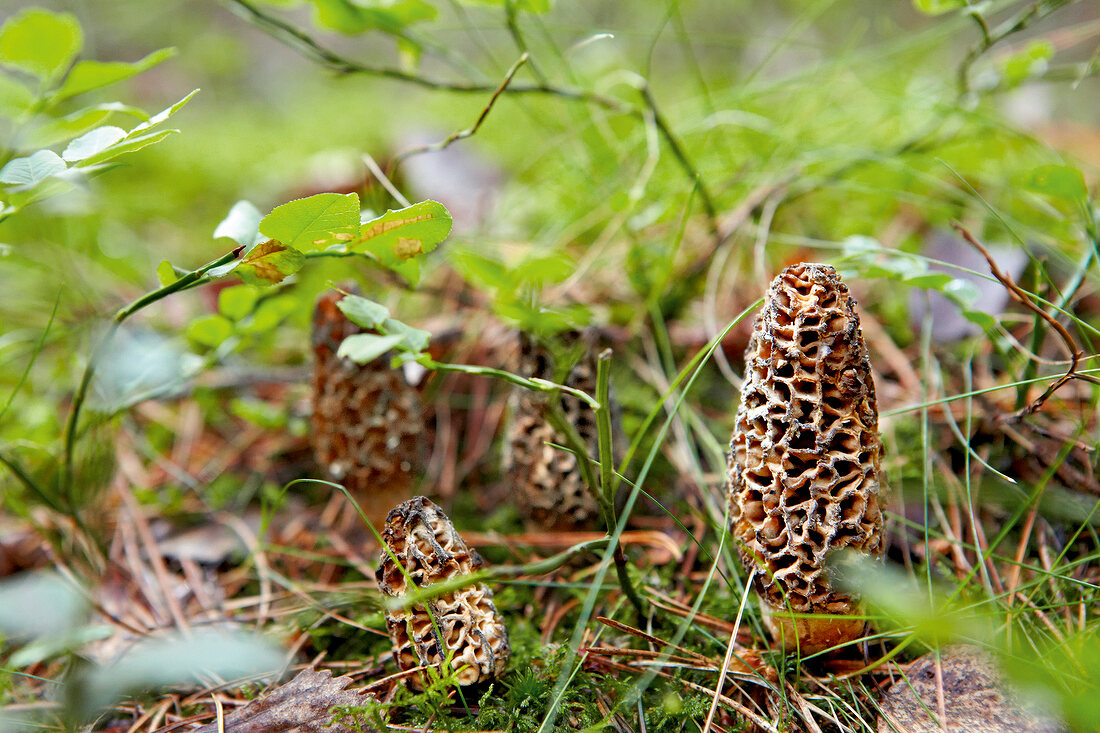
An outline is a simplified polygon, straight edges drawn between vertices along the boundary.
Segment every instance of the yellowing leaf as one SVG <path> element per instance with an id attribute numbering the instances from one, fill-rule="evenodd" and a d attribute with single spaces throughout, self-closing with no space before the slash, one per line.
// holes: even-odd
<path id="1" fill-rule="evenodd" d="M 373 253 L 383 265 L 401 274 L 414 283 L 419 275 L 419 268 L 413 258 L 431 251 L 449 235 L 452 223 L 450 214 L 442 204 L 434 201 L 424 201 L 402 209 L 387 211 L 384 215 L 363 224 L 361 230 L 361 242 L 355 245 L 352 249 Z"/>
<path id="2" fill-rule="evenodd" d="M 306 261 L 302 253 L 275 240 L 268 240 L 257 245 L 244 257 L 234 271 L 246 283 L 254 285 L 268 285 L 280 283 L 287 276 L 300 270 Z"/>

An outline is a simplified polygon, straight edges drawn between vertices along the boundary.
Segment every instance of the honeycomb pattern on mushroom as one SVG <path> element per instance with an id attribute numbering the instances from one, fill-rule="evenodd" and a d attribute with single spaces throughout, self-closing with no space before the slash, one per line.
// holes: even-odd
<path id="1" fill-rule="evenodd" d="M 446 650 L 451 650 L 453 668 L 458 671 L 459 684 L 468 685 L 496 678 L 504 672 L 510 652 L 507 630 L 493 602 L 491 590 L 483 583 L 477 583 L 406 608 L 388 612 L 385 619 L 393 644 L 396 663 L 401 670 L 441 665 Z M 399 599 L 413 586 L 421 588 L 474 572 L 483 565 L 480 556 L 468 547 L 445 514 L 426 497 L 415 497 L 399 505 L 389 513 L 382 533 L 384 544 L 376 577 L 380 588 L 387 595 Z M 409 678 L 410 687 L 421 690 L 424 681 L 419 674 Z"/>
<path id="2" fill-rule="evenodd" d="M 746 370 L 729 459 L 732 526 L 746 568 L 756 568 L 755 584 L 765 602 L 766 621 L 789 648 L 798 645 L 804 652 L 818 651 L 861 635 L 865 624 L 859 620 L 778 617 L 774 612 L 786 609 L 802 614 L 855 614 L 856 600 L 830 585 L 825 563 L 829 554 L 844 548 L 878 556 L 883 550 L 880 498 L 880 461 L 883 449 L 878 430 L 877 404 L 868 355 L 852 297 L 831 266 L 804 262 L 787 268 L 772 282 L 746 351 Z"/>
<path id="3" fill-rule="evenodd" d="M 599 507 L 584 479 L 576 455 L 555 446 L 568 445 L 566 438 L 550 424 L 546 416 L 549 406 L 547 395 L 518 388 L 510 401 L 510 418 L 506 431 L 503 460 L 506 481 L 513 489 L 519 509 L 533 527 L 556 530 L 568 530 L 592 527 L 599 521 Z M 590 455 L 598 454 L 598 432 L 594 411 L 574 396 L 562 393 L 559 398 L 565 419 L 573 425 Z M 519 337 L 517 373 L 528 378 L 555 379 L 553 360 L 546 349 L 534 343 L 530 337 L 521 333 Z M 587 350 L 578 363 L 573 366 L 562 384 L 595 395 L 596 365 L 591 348 Z M 584 340 L 579 333 L 566 334 L 566 341 Z"/>
<path id="4" fill-rule="evenodd" d="M 411 496 L 426 454 L 425 424 L 426 410 L 418 390 L 407 382 L 402 371 L 390 368 L 385 356 L 363 366 L 336 355 L 343 338 L 363 331 L 345 317 L 337 304 L 343 296 L 337 292 L 328 292 L 318 300 L 314 313 L 312 340 L 315 361 L 312 384 L 314 405 L 310 436 L 316 460 L 332 480 L 347 486 L 375 526 L 381 526 L 390 508 Z"/>

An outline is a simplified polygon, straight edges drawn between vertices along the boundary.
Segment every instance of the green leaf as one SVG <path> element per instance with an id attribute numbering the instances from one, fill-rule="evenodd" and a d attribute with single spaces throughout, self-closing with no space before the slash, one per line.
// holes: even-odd
<path id="1" fill-rule="evenodd" d="M 1014 87 L 1029 78 L 1043 73 L 1047 69 L 1049 60 L 1054 55 L 1054 46 L 1050 41 L 1043 39 L 1032 41 L 1020 52 L 1008 57 L 1002 64 L 1002 73 L 1005 86 Z"/>
<path id="2" fill-rule="evenodd" d="M 227 237 L 246 247 L 254 246 L 263 239 L 258 230 L 260 222 L 263 218 L 261 212 L 250 202 L 246 200 L 240 200 L 233 205 L 227 215 L 217 226 L 213 234 L 214 239 Z"/>
<path id="3" fill-rule="evenodd" d="M 343 339 L 337 352 L 339 357 L 348 358 L 359 364 L 365 364 L 370 362 L 394 348 L 405 339 L 402 335 L 355 334 Z"/>
<path id="4" fill-rule="evenodd" d="M 306 261 L 302 253 L 275 240 L 268 240 L 255 246 L 241 260 L 234 272 L 249 284 L 260 286 L 276 284 L 302 268 Z"/>
<path id="5" fill-rule="evenodd" d="M 165 48 L 154 52 L 135 62 L 104 62 L 92 60 L 83 60 L 76 63 L 58 90 L 51 95 L 50 102 L 54 104 L 65 99 L 128 79 L 157 65 L 176 54 L 175 48 Z"/>
<path id="6" fill-rule="evenodd" d="M 198 93 L 199 89 L 195 89 L 169 107 L 154 115 L 144 122 L 132 128 L 129 134 L 132 136 L 144 130 L 160 124 L 167 120 L 177 112 L 184 106 Z"/>
<path id="7" fill-rule="evenodd" d="M 293 295 L 288 296 L 271 297 L 260 300 L 250 317 L 245 318 L 238 326 L 238 331 L 243 334 L 259 334 L 268 332 L 277 327 L 284 319 L 298 311 L 300 307 L 299 298 Z"/>
<path id="8" fill-rule="evenodd" d="M 390 316 L 389 309 L 380 304 L 357 295 L 347 295 L 336 303 L 338 307 L 353 323 L 363 328 L 374 330 L 379 328 Z"/>
<path id="9" fill-rule="evenodd" d="M 1034 170 L 1024 184 L 1026 188 L 1040 193 L 1070 201 L 1083 201 L 1089 196 L 1083 175 L 1080 170 L 1069 166 L 1057 165 L 1047 165 Z"/>
<path id="10" fill-rule="evenodd" d="M 421 352 L 428 348 L 432 334 L 425 330 L 419 329 L 392 318 L 387 318 L 379 329 L 388 335 L 398 336 L 402 339 L 399 343 L 400 348 L 415 352 Z"/>
<path id="11" fill-rule="evenodd" d="M 35 96 L 31 90 L 16 79 L 7 74 L 0 72 L 0 115 L 12 118 L 20 118 L 28 112 L 34 104 Z"/>
<path id="12" fill-rule="evenodd" d="M 345 245 L 357 238 L 359 226 L 359 199 L 355 193 L 345 194 L 324 193 L 305 198 L 295 200 L 274 208 L 259 224 L 259 231 L 265 236 L 285 243 L 303 252 L 319 251 L 333 245 Z"/>
<path id="13" fill-rule="evenodd" d="M 47 178 L 66 171 L 67 167 L 64 161 L 50 150 L 40 150 L 27 157 L 13 159 L 0 170 L 0 183 L 18 185 L 26 187 L 33 187 Z"/>
<path id="14" fill-rule="evenodd" d="M 965 0 L 913 0 L 913 4 L 916 9 L 921 12 L 930 15 L 938 15 L 967 6 Z"/>
<path id="15" fill-rule="evenodd" d="M 82 166 L 86 166 L 107 161 L 125 154 L 135 152 L 143 148 L 156 143 L 177 132 L 174 128 L 150 133 L 136 137 L 129 136 L 110 146 L 80 161 Z"/>
<path id="16" fill-rule="evenodd" d="M 175 267 L 167 260 L 162 260 L 156 270 L 156 274 L 159 284 L 163 287 L 172 284 L 178 280 L 178 276 Z"/>
<path id="17" fill-rule="evenodd" d="M 82 33 L 79 23 L 73 15 L 66 13 L 55 13 L 39 8 L 28 8 L 9 18 L 0 29 L 0 64 L 27 72 L 48 82 L 59 76 L 70 64 L 82 47 Z"/>
<path id="18" fill-rule="evenodd" d="M 512 278 L 506 267 L 500 262 L 494 259 L 486 257 L 470 249 L 462 248 L 449 249 L 449 259 L 452 264 L 465 279 L 482 290 L 495 290 L 509 293 L 513 291 L 517 284 Z"/>
<path id="19" fill-rule="evenodd" d="M 573 260 L 563 253 L 555 253 L 525 258 L 516 268 L 512 276 L 519 282 L 539 286 L 548 283 L 560 283 L 574 273 L 576 265 Z"/>
<path id="20" fill-rule="evenodd" d="M 218 346 L 233 334 L 234 328 L 232 323 L 222 315 L 214 314 L 209 314 L 196 319 L 189 324 L 186 330 L 187 336 L 192 340 L 201 345 L 213 348 Z"/>
<path id="21" fill-rule="evenodd" d="M 251 313 L 259 298 L 260 289 L 248 284 L 242 284 L 222 289 L 218 295 L 218 311 L 224 316 L 235 321 L 242 319 Z"/>
<path id="22" fill-rule="evenodd" d="M 287 421 L 287 411 L 283 405 L 270 403 L 263 400 L 253 398 L 251 399 L 237 398 L 230 401 L 229 408 L 231 413 L 263 428 L 270 430 L 285 428 Z"/>
<path id="23" fill-rule="evenodd" d="M 433 6 L 421 0 L 351 0 L 309 0 L 314 7 L 314 22 L 318 25 L 333 29 L 346 34 L 355 34 L 377 29 L 392 34 L 400 33 L 407 25 L 419 21 L 435 19 L 437 12 Z"/>
<path id="24" fill-rule="evenodd" d="M 450 233 L 452 222 L 450 214 L 442 204 L 428 200 L 402 209 L 387 211 L 384 215 L 363 224 L 361 228 L 361 242 L 352 248 L 358 251 L 364 250 L 375 255 L 383 265 L 400 273 L 415 283 L 420 268 L 404 267 L 419 255 L 434 250 Z"/>
<path id="25" fill-rule="evenodd" d="M 62 153 L 62 158 L 68 162 L 76 162 L 84 160 L 103 152 L 127 136 L 126 130 L 112 126 L 104 126 L 92 130 L 72 141 Z"/>
<path id="26" fill-rule="evenodd" d="M 28 147 L 42 148 L 73 139 L 100 125 L 115 113 L 127 114 L 143 120 L 148 117 L 142 110 L 118 103 L 107 103 L 81 109 L 63 117 L 35 120 L 38 126 L 28 131 L 26 141 Z"/>

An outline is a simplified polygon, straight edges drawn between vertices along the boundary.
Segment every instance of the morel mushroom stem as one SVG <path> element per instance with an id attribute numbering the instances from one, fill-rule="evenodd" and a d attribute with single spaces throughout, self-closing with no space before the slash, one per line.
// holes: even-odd
<path id="1" fill-rule="evenodd" d="M 853 299 L 832 266 L 802 262 L 787 268 L 772 282 L 746 351 L 746 370 L 729 459 L 732 529 L 745 567 L 754 572 L 754 583 L 762 598 L 766 624 L 782 646 L 811 654 L 861 637 L 864 629 L 856 599 L 831 584 L 826 565 L 831 554 L 842 549 L 879 557 L 883 551 L 880 495 L 882 445 L 878 430 L 877 401 L 868 357 Z"/>
<path id="2" fill-rule="evenodd" d="M 394 648 L 394 659 L 401 670 L 423 667 L 440 667 L 449 654 L 460 685 L 468 685 L 495 678 L 504 672 L 510 650 L 506 628 L 492 601 L 492 592 L 482 583 L 475 582 L 424 601 L 397 608 L 386 615 L 386 622 Z M 413 588 L 423 588 L 470 575 L 482 566 L 482 557 L 468 547 L 445 514 L 426 497 L 416 497 L 399 505 L 388 514 L 382 535 L 383 547 L 376 577 L 383 594 L 400 599 L 413 594 Z M 422 689 L 425 681 L 419 674 L 409 678 L 410 687 Z"/>

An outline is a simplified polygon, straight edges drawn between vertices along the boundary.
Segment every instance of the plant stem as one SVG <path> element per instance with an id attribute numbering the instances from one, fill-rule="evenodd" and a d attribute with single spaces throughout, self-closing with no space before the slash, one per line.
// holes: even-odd
<path id="1" fill-rule="evenodd" d="M 61 487 L 68 499 L 74 518 L 77 511 L 72 497 L 73 459 L 80 415 L 97 366 L 105 348 L 112 340 L 122 323 L 136 312 L 170 295 L 199 285 L 208 271 L 237 259 L 246 248 L 242 245 L 193 271 L 187 273 L 174 282 L 140 297 L 117 311 L 107 332 L 100 339 L 90 355 L 82 375 L 65 425 L 63 462 L 61 480 Z"/>
<path id="2" fill-rule="evenodd" d="M 612 352 L 610 348 L 602 351 L 597 358 L 597 374 L 596 397 L 599 406 L 595 409 L 598 432 L 598 446 L 600 465 L 600 503 L 606 507 L 606 513 L 609 520 L 607 524 L 607 532 L 612 535 L 618 522 L 615 506 L 615 492 L 616 484 L 613 473 L 614 463 L 609 392 L 610 392 L 610 361 Z M 623 592 L 640 616 L 644 616 L 645 606 L 633 585 L 628 572 L 627 561 L 621 545 L 616 538 L 613 551 L 617 577 Z"/>

